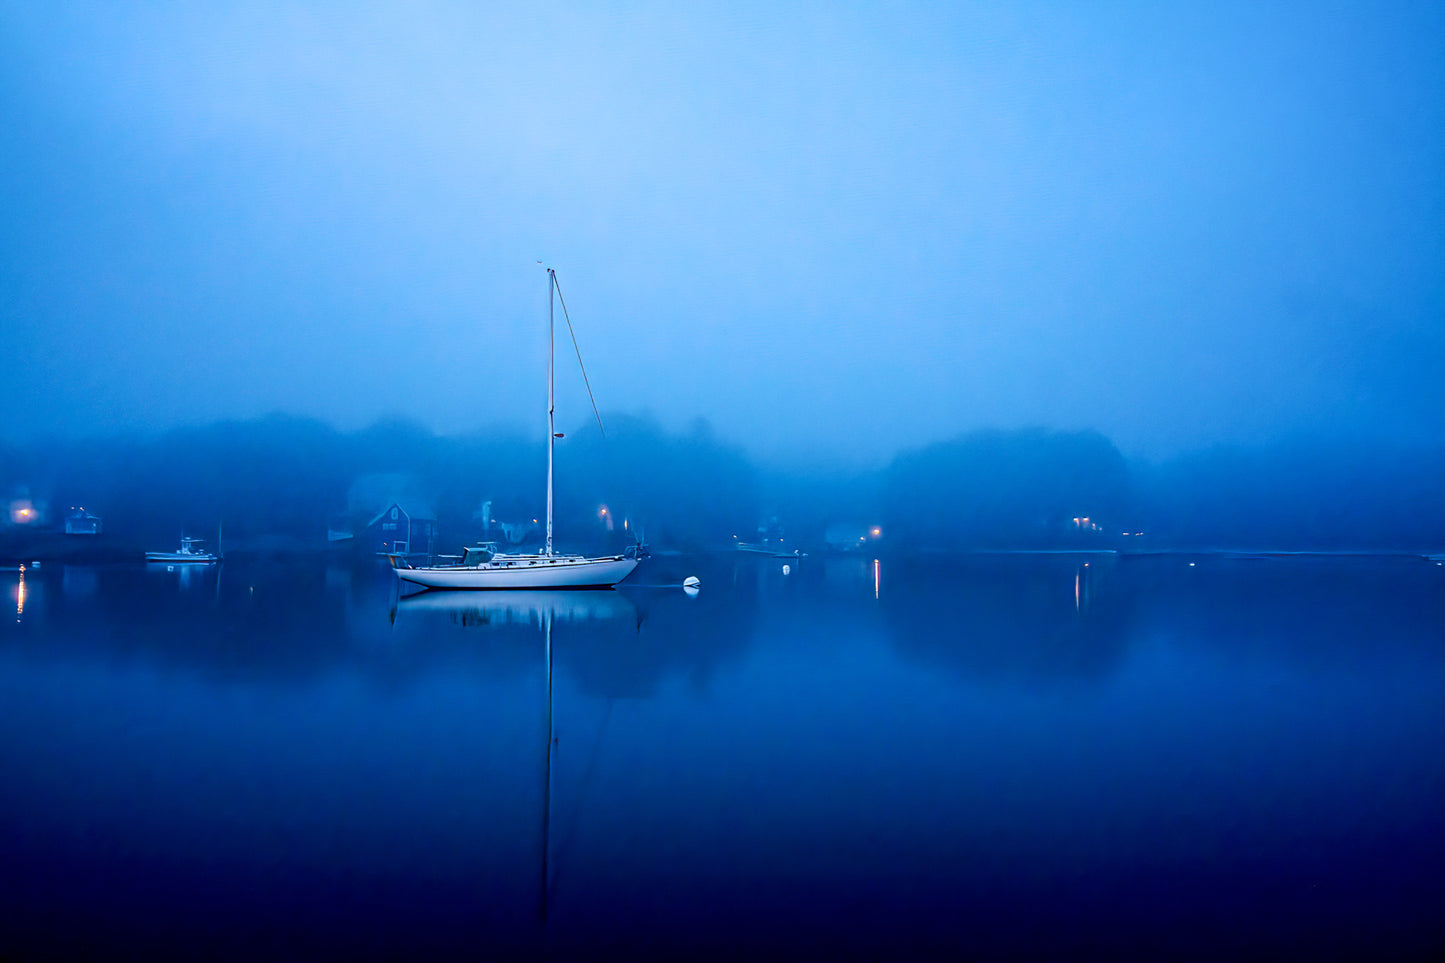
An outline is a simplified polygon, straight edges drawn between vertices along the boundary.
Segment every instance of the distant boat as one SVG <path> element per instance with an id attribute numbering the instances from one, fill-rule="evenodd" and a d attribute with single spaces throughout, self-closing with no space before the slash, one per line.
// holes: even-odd
<path id="1" fill-rule="evenodd" d="M 549 292 L 548 429 L 547 446 L 548 458 L 545 546 L 536 554 L 493 553 L 469 548 L 460 563 L 413 567 L 400 555 L 387 555 L 397 576 L 403 582 L 431 589 L 462 589 L 469 590 L 610 588 L 627 577 L 636 567 L 642 553 L 640 545 L 622 555 L 599 557 L 556 554 L 553 548 L 553 470 L 555 433 L 554 410 L 554 303 L 557 291 L 555 273 L 551 268 L 547 269 Z"/>
<path id="2" fill-rule="evenodd" d="M 204 564 L 219 561 L 219 556 L 204 550 L 199 547 L 205 543 L 200 539 L 182 536 L 179 550 L 172 552 L 145 552 L 147 562 L 174 563 L 195 563 Z"/>
<path id="3" fill-rule="evenodd" d="M 766 542 L 762 543 L 754 543 L 738 542 L 734 544 L 738 551 L 753 554 L 758 554 L 778 558 L 791 558 L 806 557 L 807 554 L 798 549 L 786 551 L 779 545 L 771 545 Z"/>
<path id="4" fill-rule="evenodd" d="M 804 558 L 808 554 L 798 549 L 785 549 L 784 540 L 781 536 L 775 538 L 765 537 L 759 542 L 734 541 L 734 546 L 737 551 L 750 554 L 754 554 L 777 558 Z"/>

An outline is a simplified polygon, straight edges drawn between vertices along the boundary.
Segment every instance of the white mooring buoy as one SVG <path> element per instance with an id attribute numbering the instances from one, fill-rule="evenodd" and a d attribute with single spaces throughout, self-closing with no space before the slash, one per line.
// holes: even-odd
<path id="1" fill-rule="evenodd" d="M 695 589 L 700 587 L 700 580 L 695 576 L 688 576 L 682 583 L 684 588 L 693 588 Z"/>

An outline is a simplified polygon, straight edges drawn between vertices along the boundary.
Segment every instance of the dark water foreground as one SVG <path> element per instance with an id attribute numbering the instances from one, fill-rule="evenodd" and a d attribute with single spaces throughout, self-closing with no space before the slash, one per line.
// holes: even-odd
<path id="1" fill-rule="evenodd" d="M 832 955 L 1427 956 L 1445 949 L 1445 571 L 1427 560 L 979 558 L 874 568 L 871 559 L 807 560 L 786 576 L 778 559 L 651 559 L 633 578 L 649 584 L 701 576 L 698 598 L 674 588 L 528 597 L 467 594 L 397 601 L 389 572 L 300 565 L 180 571 L 52 566 L 0 575 L 10 610 L 0 624 L 0 957 L 317 958 L 635 955 Z M 550 781 L 546 624 L 552 645 Z"/>

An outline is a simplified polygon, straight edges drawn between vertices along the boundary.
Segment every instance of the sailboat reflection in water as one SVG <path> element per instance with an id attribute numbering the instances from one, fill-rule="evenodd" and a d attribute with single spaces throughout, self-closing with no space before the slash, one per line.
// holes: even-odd
<path id="1" fill-rule="evenodd" d="M 546 674 L 546 740 L 541 842 L 539 912 L 542 923 L 546 924 L 552 876 L 551 814 L 553 789 L 553 759 L 557 741 L 554 734 L 552 637 L 554 624 L 614 623 L 631 620 L 635 628 L 641 628 L 640 611 L 630 598 L 618 591 L 550 591 L 529 590 L 457 593 L 425 591 L 397 598 L 391 620 L 434 613 L 447 613 L 453 622 L 467 628 L 479 628 L 529 625 L 539 627 L 543 633 Z"/>
<path id="2" fill-rule="evenodd" d="M 461 593 L 424 591 L 398 597 L 392 620 L 404 614 L 447 613 L 454 622 L 467 626 L 531 624 L 543 628 L 555 621 L 576 622 L 637 619 L 638 609 L 628 596 L 617 590 L 582 591 L 533 589 L 529 590 L 499 590 L 482 593 Z"/>

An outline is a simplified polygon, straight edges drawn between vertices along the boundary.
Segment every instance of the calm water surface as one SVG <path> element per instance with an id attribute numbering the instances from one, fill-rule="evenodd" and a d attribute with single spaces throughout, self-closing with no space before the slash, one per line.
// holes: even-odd
<path id="1" fill-rule="evenodd" d="M 389 571 L 305 563 L 169 571 L 163 566 L 0 571 L 9 601 L 0 643 L 0 956 L 65 957 L 87 952 L 189 958 L 458 956 L 618 951 L 632 953 L 1081 954 L 1218 956 L 1221 952 L 1430 955 L 1445 945 L 1445 568 L 1425 560 L 977 558 L 930 564 L 856 558 L 805 560 L 786 576 L 775 559 L 651 558 L 633 580 L 655 585 L 699 574 L 703 592 L 692 599 L 676 588 L 534 595 L 455 593 L 399 600 Z"/>

